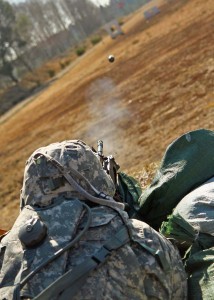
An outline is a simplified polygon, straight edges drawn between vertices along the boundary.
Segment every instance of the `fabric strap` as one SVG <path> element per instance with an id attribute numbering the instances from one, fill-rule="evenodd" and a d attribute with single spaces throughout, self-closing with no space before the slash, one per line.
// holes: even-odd
<path id="1" fill-rule="evenodd" d="M 77 293 L 82 285 L 83 285 L 87 278 L 89 273 L 106 261 L 108 257 L 111 253 L 111 251 L 118 249 L 130 241 L 130 238 L 126 226 L 123 226 L 118 233 L 117 233 L 110 239 L 93 255 L 85 260 L 80 264 L 73 269 L 69 271 L 63 275 L 49 286 L 36 297 L 35 296 L 34 300 L 47 300 L 52 299 L 58 295 L 58 300 L 71 300 L 73 296 Z"/>
<path id="2" fill-rule="evenodd" d="M 85 177 L 76 170 L 70 167 L 70 172 L 74 173 L 74 178 L 66 170 L 62 164 L 49 155 L 47 154 L 41 153 L 37 153 L 37 155 L 39 154 L 43 156 L 50 162 L 54 165 L 54 167 L 58 169 L 61 174 L 73 188 L 77 191 L 82 195 L 86 197 L 86 199 L 98 204 L 110 207 L 114 209 L 120 209 L 124 210 L 126 206 L 122 203 L 116 202 L 113 198 L 106 194 L 97 190 Z M 79 185 L 75 179 L 77 177 L 78 177 L 85 181 L 88 186 L 97 194 L 97 198 L 89 193 Z"/>

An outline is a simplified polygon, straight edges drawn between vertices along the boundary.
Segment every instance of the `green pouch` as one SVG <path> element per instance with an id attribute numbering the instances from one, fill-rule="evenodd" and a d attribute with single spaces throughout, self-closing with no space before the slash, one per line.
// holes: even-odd
<path id="1" fill-rule="evenodd" d="M 186 263 L 186 270 L 188 274 L 188 300 L 210 300 L 214 299 L 214 287 L 213 283 L 214 275 L 214 246 L 212 248 L 197 252 L 188 259 Z"/>
<path id="2" fill-rule="evenodd" d="M 185 195 L 209 179 L 214 176 L 214 131 L 210 131 L 205 129 L 199 129 L 185 134 L 180 137 L 171 144 L 167 148 L 159 168 L 151 184 L 142 194 L 139 200 L 139 207 L 138 212 L 140 215 L 142 220 L 157 230 L 160 228 L 162 222 L 166 220 L 167 216 L 171 214 L 174 208 Z"/>
<path id="3" fill-rule="evenodd" d="M 123 172 L 119 172 L 118 175 L 118 180 L 117 191 L 122 201 L 128 204 L 128 211 L 127 211 L 130 217 L 135 213 L 136 215 L 138 208 L 139 210 L 138 202 L 139 198 L 142 193 L 142 190 L 139 182 L 131 176 L 130 176 Z"/>

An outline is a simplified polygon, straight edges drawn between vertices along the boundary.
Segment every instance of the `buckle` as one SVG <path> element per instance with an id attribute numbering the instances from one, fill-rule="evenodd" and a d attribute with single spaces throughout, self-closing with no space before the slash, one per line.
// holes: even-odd
<path id="1" fill-rule="evenodd" d="M 105 262 L 105 261 L 107 257 L 110 253 L 110 251 L 106 248 L 104 247 L 106 246 L 102 246 L 101 249 L 96 252 L 92 257 L 92 259 L 94 259 L 96 263 L 100 264 L 104 262 Z"/>

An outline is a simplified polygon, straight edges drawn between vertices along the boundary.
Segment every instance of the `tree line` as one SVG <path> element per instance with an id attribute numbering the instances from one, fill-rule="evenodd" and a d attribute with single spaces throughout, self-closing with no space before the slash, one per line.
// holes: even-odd
<path id="1" fill-rule="evenodd" d="M 103 25 L 113 19 L 131 12 L 143 4 L 144 0 L 125 0 L 121 1 L 113 0 L 106 6 L 100 6 L 97 0 L 97 5 L 89 0 L 29 0 L 16 4 L 12 4 L 5 0 L 0 0 L 0 76 L 7 77 L 15 83 L 19 82 L 19 77 L 27 71 L 31 72 L 37 67 L 46 61 L 64 52 L 71 47 L 76 45 L 94 32 Z"/>

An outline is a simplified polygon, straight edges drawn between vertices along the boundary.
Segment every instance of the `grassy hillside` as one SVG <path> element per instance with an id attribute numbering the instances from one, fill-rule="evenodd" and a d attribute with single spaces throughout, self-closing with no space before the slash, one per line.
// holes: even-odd
<path id="1" fill-rule="evenodd" d="M 21 187 L 25 162 L 29 155 L 38 147 L 66 139 L 81 139 L 90 145 L 96 146 L 97 139 L 104 139 L 104 149 L 106 154 L 113 154 L 123 170 L 138 177 L 144 187 L 153 175 L 156 164 L 161 158 L 168 144 L 180 135 L 190 130 L 201 128 L 214 129 L 214 61 L 213 40 L 214 4 L 213 0 L 179 0 L 169 2 L 169 4 L 161 8 L 161 13 L 149 22 L 144 21 L 142 9 L 137 12 L 124 25 L 125 35 L 112 40 L 108 37 L 89 51 L 71 66 L 67 73 L 51 83 L 40 93 L 7 116 L 1 119 L 0 130 L 1 157 L 0 172 L 0 200 L 2 216 L 0 227 L 7 228 L 11 226 L 19 212 L 19 191 Z M 116 61 L 110 65 L 107 59 L 109 54 L 115 55 Z"/>

